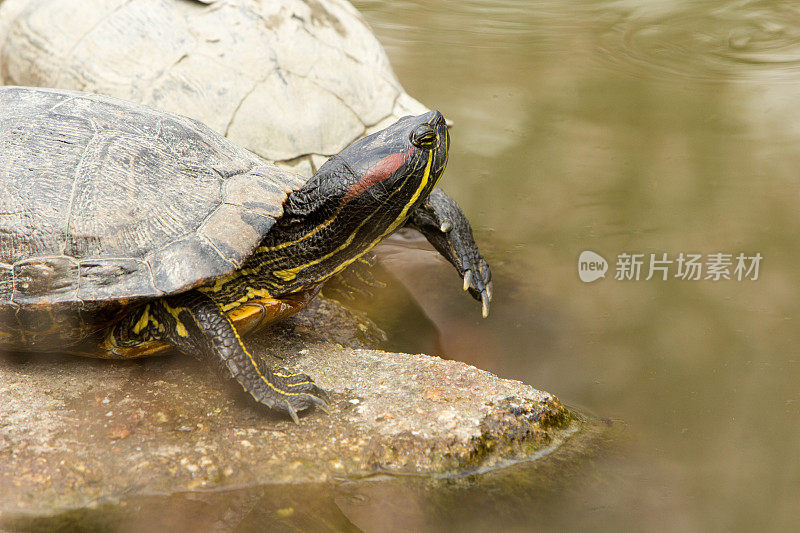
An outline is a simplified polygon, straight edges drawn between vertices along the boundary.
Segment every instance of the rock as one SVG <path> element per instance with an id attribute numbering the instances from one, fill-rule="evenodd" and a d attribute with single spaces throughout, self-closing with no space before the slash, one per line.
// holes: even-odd
<path id="1" fill-rule="evenodd" d="M 381 332 L 368 320 L 320 298 L 303 313 L 247 340 L 253 351 L 262 357 L 286 359 L 278 364 L 304 370 L 331 393 L 330 415 L 316 409 L 302 418 L 299 425 L 265 411 L 232 384 L 222 383 L 203 362 L 177 355 L 136 361 L 103 361 L 64 356 L 36 357 L 6 355 L 0 361 L 0 522 L 112 504 L 145 495 L 181 493 L 185 491 L 328 481 L 386 473 L 441 475 L 481 471 L 556 445 L 572 430 L 570 414 L 555 397 L 516 381 L 505 380 L 462 363 L 430 356 L 383 352 L 368 348 L 381 340 Z"/>

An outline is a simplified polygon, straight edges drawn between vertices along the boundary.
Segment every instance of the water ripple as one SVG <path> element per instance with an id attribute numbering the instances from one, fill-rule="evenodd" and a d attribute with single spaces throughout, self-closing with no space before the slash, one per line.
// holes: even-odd
<path id="1" fill-rule="evenodd" d="M 354 0 L 354 4 L 359 10 L 368 14 L 372 25 L 378 29 L 384 41 L 395 39 L 401 43 L 424 42 L 478 49 L 524 50 L 530 53 L 544 53 L 549 45 L 562 39 L 564 35 L 573 34 L 585 19 L 578 14 L 590 11 L 583 0 L 545 0 L 531 1 L 509 0 L 438 0 L 434 2 L 426 0 L 380 0 L 367 2 Z M 398 13 L 413 13 L 414 17 L 399 17 Z"/>
<path id="2" fill-rule="evenodd" d="M 600 36 L 601 57 L 620 67 L 633 65 L 646 71 L 684 78 L 708 80 L 760 80 L 797 79 L 800 75 L 800 6 L 795 2 L 742 0 L 715 4 L 704 2 L 650 2 L 633 6 L 628 2 L 612 2 L 608 7 L 619 9 L 620 16 Z"/>

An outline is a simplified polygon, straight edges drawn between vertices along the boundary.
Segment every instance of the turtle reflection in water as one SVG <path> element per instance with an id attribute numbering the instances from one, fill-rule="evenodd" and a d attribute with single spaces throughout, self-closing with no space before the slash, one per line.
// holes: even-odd
<path id="1" fill-rule="evenodd" d="M 400 120 L 392 126 L 360 140 L 331 158 L 308 180 L 278 168 L 225 139 L 197 121 L 104 96 L 57 90 L 7 87 L 0 92 L 0 348 L 24 351 L 69 351 L 92 357 L 127 358 L 158 354 L 172 349 L 210 359 L 259 402 L 298 419 L 295 412 L 326 403 L 326 394 L 305 374 L 271 369 L 248 352 L 240 336 L 298 311 L 316 294 L 323 283 L 336 276 L 398 228 L 409 225 L 419 230 L 458 269 L 472 295 L 482 301 L 485 316 L 491 296 L 490 270 L 475 246 L 468 223 L 454 202 L 436 187 L 447 160 L 449 137 L 443 117 L 436 111 Z"/>

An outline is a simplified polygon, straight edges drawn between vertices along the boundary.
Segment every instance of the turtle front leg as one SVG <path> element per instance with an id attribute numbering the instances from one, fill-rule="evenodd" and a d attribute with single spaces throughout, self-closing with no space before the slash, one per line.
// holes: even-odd
<path id="1" fill-rule="evenodd" d="M 437 251 L 452 263 L 463 278 L 463 288 L 482 303 L 482 314 L 484 318 L 488 316 L 492 293 L 491 271 L 488 264 L 480 253 L 475 243 L 471 227 L 465 215 L 457 204 L 439 188 L 435 188 L 425 203 L 412 212 L 406 225 L 420 231 Z"/>
<path id="2" fill-rule="evenodd" d="M 144 310 L 117 324 L 114 337 L 129 344 L 138 338 L 144 341 L 155 339 L 167 341 L 185 354 L 205 356 L 217 364 L 223 375 L 236 380 L 255 400 L 271 409 L 288 413 L 295 422 L 299 422 L 297 412 L 318 405 L 324 408 L 327 404 L 327 394 L 305 374 L 273 370 L 249 353 L 230 318 L 211 298 L 195 290 L 180 295 L 168 297 L 147 304 Z"/>

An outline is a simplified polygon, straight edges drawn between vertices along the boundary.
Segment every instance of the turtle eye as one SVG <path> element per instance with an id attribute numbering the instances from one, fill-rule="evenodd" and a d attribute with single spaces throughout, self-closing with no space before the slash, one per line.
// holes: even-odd
<path id="1" fill-rule="evenodd" d="M 437 137 L 436 133 L 432 127 L 428 124 L 421 124 L 413 130 L 410 136 L 410 140 L 413 145 L 421 149 L 431 149 L 436 145 Z"/>

